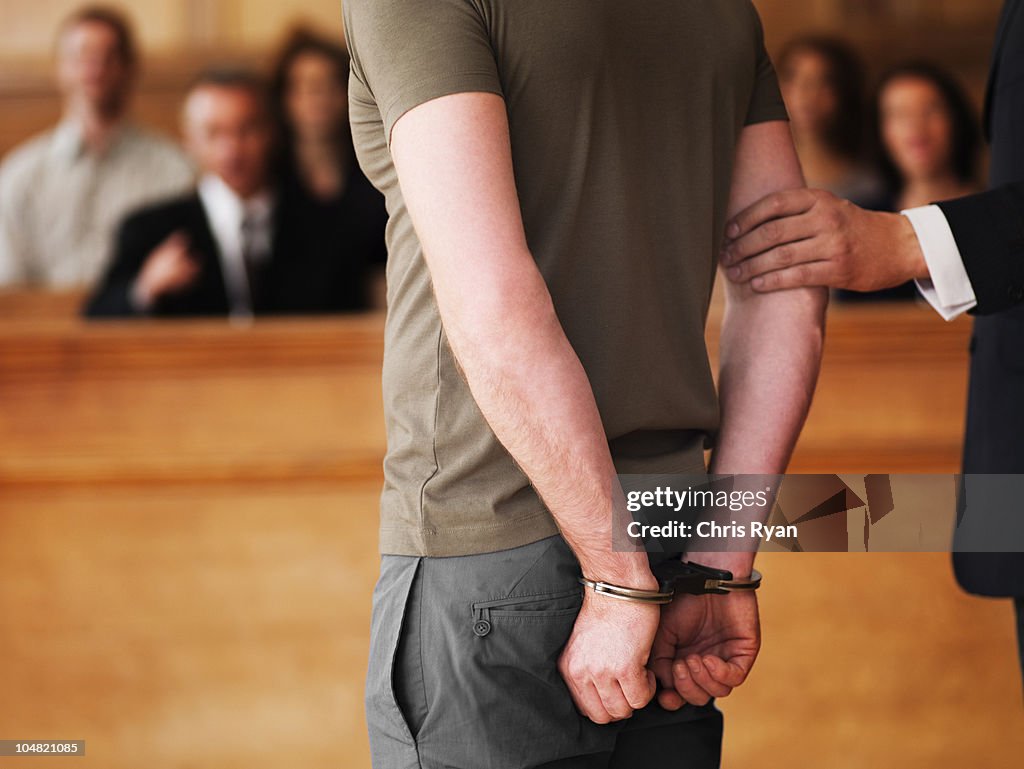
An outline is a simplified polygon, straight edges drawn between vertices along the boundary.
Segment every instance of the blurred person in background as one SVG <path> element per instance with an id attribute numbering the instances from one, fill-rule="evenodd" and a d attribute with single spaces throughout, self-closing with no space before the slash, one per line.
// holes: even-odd
<path id="1" fill-rule="evenodd" d="M 886 184 L 887 210 L 895 211 L 927 205 L 934 201 L 960 197 L 978 191 L 977 179 L 980 126 L 967 95 L 952 76 L 940 68 L 928 63 L 910 63 L 893 68 L 880 81 L 873 107 L 880 172 Z"/>
<path id="2" fill-rule="evenodd" d="M 76 287 L 91 283 L 105 267 L 116 226 L 129 209 L 183 192 L 193 183 L 193 170 L 177 146 L 137 127 L 127 117 L 130 96 L 138 71 L 138 54 L 129 23 L 119 12 L 101 7 L 86 7 L 72 14 L 60 27 L 56 46 L 58 84 L 63 97 L 63 115 L 60 124 L 13 150 L 0 168 L 0 285 L 37 285 L 55 288 Z"/>
<path id="3" fill-rule="evenodd" d="M 967 95 L 952 76 L 935 65 L 922 62 L 897 66 L 883 76 L 877 88 L 871 109 L 878 167 L 886 187 L 876 201 L 863 203 L 866 208 L 892 212 L 927 205 L 933 201 L 961 197 L 977 191 L 976 175 L 980 140 L 980 127 Z M 881 299 L 914 299 L 919 295 L 912 280 L 898 286 L 873 292 L 837 291 L 843 300 Z"/>
<path id="4" fill-rule="evenodd" d="M 255 314 L 316 311 L 322 304 L 321 274 L 308 238 L 300 228 L 293 202 L 280 194 L 273 183 L 271 169 L 275 135 L 268 91 L 262 78 L 248 71 L 222 70 L 201 74 L 187 95 L 183 112 L 183 130 L 188 150 L 203 173 L 196 189 L 182 197 L 143 209 L 128 217 L 119 230 L 115 258 L 84 310 L 89 316 L 181 315 L 229 315 L 244 319 Z"/>
<path id="5" fill-rule="evenodd" d="M 321 284 L 324 288 L 321 311 L 365 309 L 372 304 L 381 305 L 381 271 L 386 259 L 384 233 L 387 217 L 383 196 L 366 179 L 355 158 L 348 115 L 348 95 L 349 57 L 344 48 L 307 30 L 297 30 L 287 42 L 277 60 L 272 83 L 273 103 L 282 138 L 277 164 L 282 194 L 293 200 L 299 228 L 307 234 L 311 248 L 319 252 L 314 260 L 323 270 Z"/>
<path id="6" fill-rule="evenodd" d="M 880 182 L 863 161 L 864 129 L 864 81 L 863 68 L 858 55 L 843 42 L 829 38 L 807 37 L 794 40 L 785 47 L 778 60 L 780 83 L 800 161 L 808 186 L 826 189 L 840 197 L 866 204 L 876 198 L 880 190 Z"/>

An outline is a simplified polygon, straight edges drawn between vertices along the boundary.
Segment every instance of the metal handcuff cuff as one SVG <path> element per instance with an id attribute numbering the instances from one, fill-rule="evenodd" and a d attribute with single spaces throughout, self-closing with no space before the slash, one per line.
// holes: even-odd
<path id="1" fill-rule="evenodd" d="M 751 577 L 745 580 L 736 580 L 730 571 L 717 569 L 696 563 L 670 559 L 654 566 L 653 573 L 660 585 L 657 591 L 633 589 L 580 577 L 579 582 L 600 595 L 636 602 L 661 605 L 670 603 L 676 595 L 728 594 L 732 592 L 757 590 L 761 585 L 762 575 L 756 570 L 752 570 Z"/>

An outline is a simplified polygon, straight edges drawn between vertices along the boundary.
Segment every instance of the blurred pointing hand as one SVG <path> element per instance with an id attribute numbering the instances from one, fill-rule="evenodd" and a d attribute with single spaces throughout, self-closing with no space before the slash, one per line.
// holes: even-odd
<path id="1" fill-rule="evenodd" d="M 169 236 L 150 253 L 137 279 L 135 290 L 137 299 L 146 307 L 159 296 L 181 290 L 193 282 L 198 273 L 199 266 L 190 253 L 190 246 L 187 234 L 182 231 L 176 231 Z"/>
<path id="2" fill-rule="evenodd" d="M 735 283 L 750 283 L 754 291 L 765 292 L 804 286 L 824 286 L 860 291 L 873 291 L 897 286 L 909 280 L 930 277 L 911 221 L 901 214 L 868 211 L 823 190 L 796 189 L 767 196 L 740 213 L 728 223 L 721 261 L 727 277 Z"/>

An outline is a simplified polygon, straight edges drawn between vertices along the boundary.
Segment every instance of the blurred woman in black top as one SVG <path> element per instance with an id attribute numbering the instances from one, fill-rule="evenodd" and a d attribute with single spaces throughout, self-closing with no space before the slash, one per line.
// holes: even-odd
<path id="1" fill-rule="evenodd" d="M 871 108 L 871 126 L 879 173 L 885 184 L 883 193 L 876 200 L 865 203 L 864 207 L 894 212 L 956 198 L 978 191 L 977 179 L 980 132 L 978 121 L 967 95 L 953 77 L 943 69 L 925 61 L 900 65 L 888 71 L 879 81 Z M 917 293 L 912 283 L 884 291 L 864 293 L 839 291 L 840 298 L 847 300 L 917 298 Z"/>
<path id="2" fill-rule="evenodd" d="M 354 155 L 348 118 L 347 91 L 349 64 L 347 52 L 333 42 L 302 29 L 290 38 L 279 57 L 271 84 L 281 139 L 277 168 L 281 204 L 294 219 L 293 229 L 309 240 L 297 251 L 308 261 L 304 283 L 317 295 L 308 297 L 308 306 L 322 313 L 368 309 L 375 304 L 375 286 L 386 258 L 384 231 L 387 216 L 382 197 L 362 174 Z"/>
<path id="3" fill-rule="evenodd" d="M 901 210 L 967 195 L 978 190 L 977 175 L 980 131 L 976 115 L 967 96 L 954 78 L 943 69 L 928 63 L 910 63 L 893 68 L 880 80 L 873 106 L 873 120 L 880 172 L 886 183 L 892 210 Z"/>

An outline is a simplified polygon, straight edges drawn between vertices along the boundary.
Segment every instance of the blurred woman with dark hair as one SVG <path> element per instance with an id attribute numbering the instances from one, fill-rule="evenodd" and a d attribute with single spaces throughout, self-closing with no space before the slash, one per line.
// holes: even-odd
<path id="1" fill-rule="evenodd" d="M 879 81 L 871 107 L 874 149 L 880 174 L 885 184 L 884 190 L 875 201 L 865 202 L 865 208 L 895 212 L 963 196 L 978 190 L 976 182 L 980 133 L 976 117 L 967 96 L 951 75 L 935 65 L 922 62 L 900 65 L 888 71 Z M 902 299 L 917 299 L 918 294 L 912 282 L 882 291 L 862 293 L 839 290 L 836 296 L 845 301 Z"/>
<path id="2" fill-rule="evenodd" d="M 298 30 L 285 44 L 273 73 L 272 94 L 281 138 L 277 167 L 280 191 L 290 215 L 298 219 L 298 227 L 311 241 L 305 246 L 317 253 L 309 267 L 323 272 L 321 305 L 324 312 L 362 309 L 382 303 L 375 279 L 386 259 L 384 229 L 387 217 L 382 197 L 362 174 L 354 155 L 348 118 L 347 86 L 350 60 L 344 48 L 307 30 Z"/>
<path id="3" fill-rule="evenodd" d="M 873 113 L 879 168 L 888 188 L 892 210 L 900 210 L 970 194 L 978 189 L 976 181 L 980 134 L 976 115 L 964 91 L 949 73 L 929 63 L 911 63 L 896 67 L 884 75 L 879 84 L 873 106 Z"/>
<path id="4" fill-rule="evenodd" d="M 829 190 L 838 196 L 862 204 L 876 198 L 880 190 L 880 181 L 864 164 L 864 81 L 863 68 L 857 54 L 843 42 L 829 38 L 807 37 L 791 41 L 777 58 L 780 84 L 790 118 L 794 139 L 807 183 L 811 187 Z"/>

